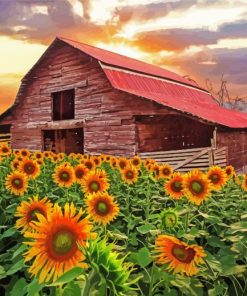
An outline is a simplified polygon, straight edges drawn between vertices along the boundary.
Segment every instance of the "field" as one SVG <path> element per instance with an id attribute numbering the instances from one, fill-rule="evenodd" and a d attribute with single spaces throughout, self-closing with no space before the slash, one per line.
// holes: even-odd
<path id="1" fill-rule="evenodd" d="M 0 222 L 1 227 L 0 280 L 0 295 L 20 296 L 25 295 L 97 296 L 112 295 L 174 296 L 179 295 L 239 296 L 247 294 L 247 175 L 237 175 L 231 166 L 224 168 L 212 167 L 206 172 L 194 170 L 186 174 L 174 173 L 169 165 L 159 164 L 152 160 L 142 160 L 137 156 L 131 159 L 106 155 L 95 156 L 76 154 L 55 154 L 51 152 L 31 152 L 25 149 L 13 151 L 4 143 L 0 148 Z"/>

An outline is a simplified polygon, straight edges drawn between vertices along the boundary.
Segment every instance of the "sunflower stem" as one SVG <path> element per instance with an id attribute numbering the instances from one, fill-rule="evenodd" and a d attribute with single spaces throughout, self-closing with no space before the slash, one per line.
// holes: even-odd
<path id="1" fill-rule="evenodd" d="M 152 266 L 150 278 L 150 282 L 148 296 L 152 296 L 153 294 L 153 280 L 154 268 L 154 264 L 153 262 Z"/>
<path id="2" fill-rule="evenodd" d="M 97 276 L 97 271 L 96 273 L 95 269 L 92 269 L 92 270 L 89 276 L 84 278 L 86 279 L 86 283 L 83 291 L 81 295 L 82 296 L 88 296 L 90 295 L 90 291 L 91 287 L 95 285 L 95 281 Z"/>

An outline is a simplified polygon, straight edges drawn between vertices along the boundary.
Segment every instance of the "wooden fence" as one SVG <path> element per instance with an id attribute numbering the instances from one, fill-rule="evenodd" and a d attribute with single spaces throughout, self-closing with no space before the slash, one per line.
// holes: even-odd
<path id="1" fill-rule="evenodd" d="M 159 163 L 167 163 L 171 165 L 174 170 L 184 172 L 197 168 L 202 170 L 206 170 L 209 166 L 216 165 L 223 167 L 227 165 L 227 147 L 217 149 L 209 147 L 204 148 L 198 148 L 178 150 L 167 151 L 151 152 L 140 153 L 140 157 L 143 159 L 151 158 L 154 159 Z"/>

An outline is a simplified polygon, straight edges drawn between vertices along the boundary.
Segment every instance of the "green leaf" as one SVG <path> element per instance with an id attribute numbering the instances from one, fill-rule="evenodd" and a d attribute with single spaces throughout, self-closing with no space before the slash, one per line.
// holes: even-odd
<path id="1" fill-rule="evenodd" d="M 1 239 L 12 236 L 13 234 L 17 232 L 16 228 L 12 227 L 14 228 L 10 228 L 3 233 L 0 237 Z"/>
<path id="2" fill-rule="evenodd" d="M 145 224 L 147 225 L 143 225 L 139 227 L 137 227 L 137 231 L 142 234 L 145 234 L 149 232 L 151 230 L 156 228 L 154 226 L 150 224 Z"/>
<path id="3" fill-rule="evenodd" d="M 10 292 L 10 296 L 22 296 L 26 294 L 26 290 L 25 288 L 27 284 L 24 278 L 20 278 L 15 284 Z"/>
<path id="4" fill-rule="evenodd" d="M 5 276 L 6 278 L 6 273 L 3 266 L 0 266 L 0 279 L 4 278 Z"/>
<path id="5" fill-rule="evenodd" d="M 6 274 L 9 275 L 11 275 L 15 273 L 24 267 L 24 259 L 21 259 L 12 266 L 11 267 L 7 272 Z"/>
<path id="6" fill-rule="evenodd" d="M 75 267 L 70 270 L 66 272 L 59 278 L 58 279 L 56 282 L 48 286 L 55 286 L 63 284 L 69 282 L 73 280 L 77 277 L 83 273 L 84 269 L 79 267 Z"/>
<path id="7" fill-rule="evenodd" d="M 20 247 L 16 249 L 12 256 L 12 260 L 17 256 L 28 248 L 28 246 L 23 244 L 22 243 Z"/>
<path id="8" fill-rule="evenodd" d="M 75 282 L 70 282 L 70 284 L 69 282 L 63 292 L 62 296 L 81 296 L 81 290 L 78 284 L 74 283 Z"/>
<path id="9" fill-rule="evenodd" d="M 26 289 L 27 289 L 28 296 L 36 296 L 38 292 L 42 289 L 44 285 L 40 285 L 38 282 L 38 280 L 39 279 L 35 278 L 28 284 Z"/>
<path id="10" fill-rule="evenodd" d="M 151 258 L 149 250 L 145 247 L 141 249 L 140 249 L 137 254 L 137 257 L 136 258 L 139 265 L 143 267 L 147 266 L 151 261 L 152 263 L 152 258 Z"/>

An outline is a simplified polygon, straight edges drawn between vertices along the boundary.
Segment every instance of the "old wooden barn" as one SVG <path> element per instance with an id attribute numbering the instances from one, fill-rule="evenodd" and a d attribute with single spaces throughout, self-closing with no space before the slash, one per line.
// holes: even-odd
<path id="1" fill-rule="evenodd" d="M 232 164 L 238 169 L 243 169 L 247 164 L 247 114 L 224 109 L 218 106 L 207 91 L 201 88 L 195 83 L 165 69 L 98 48 L 63 38 L 56 38 L 37 62 L 22 80 L 20 88 L 13 106 L 0 116 L 0 141 L 10 141 L 12 148 L 18 149 L 24 147 L 34 150 L 51 150 L 57 152 L 80 152 L 96 154 L 102 153 L 131 156 L 136 154 L 168 162 L 177 169 L 187 170 L 193 167 L 203 168 L 209 165 L 216 164 L 221 165 Z"/>

